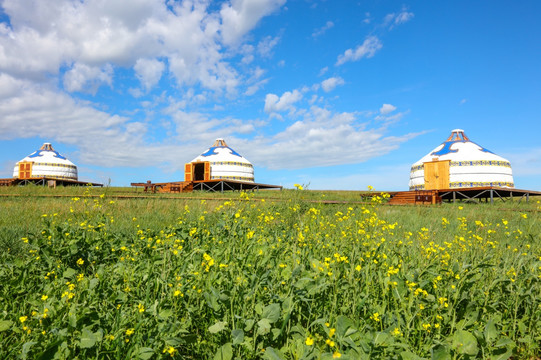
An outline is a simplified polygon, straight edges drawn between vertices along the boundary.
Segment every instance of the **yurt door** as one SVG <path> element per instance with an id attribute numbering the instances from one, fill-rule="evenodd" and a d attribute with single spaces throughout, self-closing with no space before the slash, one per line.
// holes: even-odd
<path id="1" fill-rule="evenodd" d="M 444 161 L 438 161 L 428 162 L 424 163 L 424 172 L 425 188 L 426 190 L 445 189 L 449 188 L 449 168 L 450 160 Z"/>
<path id="2" fill-rule="evenodd" d="M 19 178 L 22 179 L 29 179 L 31 178 L 32 170 L 32 162 L 23 162 L 19 163 Z"/>
<path id="3" fill-rule="evenodd" d="M 192 171 L 193 181 L 206 181 L 210 180 L 210 162 L 198 162 L 196 163 L 192 163 L 193 167 L 193 173 Z"/>
<path id="4" fill-rule="evenodd" d="M 186 163 L 185 166 L 185 181 L 188 182 L 194 181 L 193 180 L 193 174 L 192 167 L 192 163 Z"/>
<path id="5" fill-rule="evenodd" d="M 211 171 L 210 162 L 205 162 L 204 173 L 204 177 L 205 181 L 207 181 L 211 179 Z"/>

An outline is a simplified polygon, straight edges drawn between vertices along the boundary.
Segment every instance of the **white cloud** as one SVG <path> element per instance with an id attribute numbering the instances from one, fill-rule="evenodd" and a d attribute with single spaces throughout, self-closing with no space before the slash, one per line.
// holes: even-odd
<path id="1" fill-rule="evenodd" d="M 386 115 L 396 110 L 396 107 L 390 104 L 383 104 L 379 111 L 382 115 Z"/>
<path id="2" fill-rule="evenodd" d="M 222 29 L 221 33 L 223 38 L 223 42 L 227 45 L 234 45 L 239 42 L 244 35 L 254 28 L 261 18 L 275 11 L 284 4 L 286 0 L 232 0 L 230 4 L 225 3 L 220 11 L 222 22 Z"/>
<path id="3" fill-rule="evenodd" d="M 349 61 L 356 61 L 366 57 L 366 58 L 370 58 L 374 56 L 376 52 L 382 48 L 382 43 L 376 36 L 367 37 L 363 43 L 354 49 L 356 50 L 348 49 L 341 55 L 339 55 L 337 60 L 336 65 L 341 65 Z"/>
<path id="4" fill-rule="evenodd" d="M 102 68 L 90 66 L 84 64 L 76 63 L 71 69 L 64 74 L 63 84 L 65 89 L 70 92 L 82 92 L 95 94 L 101 84 L 105 84 L 112 85 L 112 80 L 113 70 L 112 66 L 108 64 L 102 67 Z"/>
<path id="5" fill-rule="evenodd" d="M 159 60 L 153 59 L 138 59 L 135 64 L 134 68 L 136 75 L 144 89 L 148 91 L 158 83 L 160 79 L 165 68 L 165 64 Z"/>
<path id="6" fill-rule="evenodd" d="M 265 99 L 265 103 L 264 110 L 266 113 L 281 112 L 287 110 L 294 110 L 293 104 L 300 100 L 302 97 L 302 93 L 297 90 L 293 90 L 293 92 L 287 91 L 280 97 L 274 94 L 267 94 Z"/>
<path id="7" fill-rule="evenodd" d="M 340 77 L 332 77 L 325 80 L 321 83 L 322 88 L 325 92 L 329 92 L 333 90 L 336 87 L 345 83 L 343 79 Z"/>
<path id="8" fill-rule="evenodd" d="M 257 49 L 259 54 L 263 57 L 271 57 L 273 48 L 277 45 L 280 40 L 280 36 L 274 37 L 268 36 L 261 40 L 258 44 Z"/>
<path id="9" fill-rule="evenodd" d="M 405 23 L 412 19 L 415 15 L 411 12 L 408 12 L 404 7 L 400 13 L 394 14 L 396 13 L 387 14 L 384 19 L 383 26 L 388 27 L 391 29 L 398 25 Z"/>
<path id="10" fill-rule="evenodd" d="M 250 157 L 253 162 L 272 169 L 279 169 L 288 168 L 292 169 L 354 163 L 359 163 L 380 156 L 398 148 L 400 144 L 418 135 L 416 134 L 408 134 L 400 137 L 390 136 L 385 136 L 386 125 L 373 129 L 367 129 L 366 124 L 360 123 L 356 113 L 335 113 L 321 107 L 313 106 L 305 112 L 304 118 L 291 124 L 284 130 L 274 135 L 263 138 L 257 138 L 250 142 Z"/>
<path id="11" fill-rule="evenodd" d="M 327 30 L 331 29 L 334 25 L 335 24 L 331 21 L 327 21 L 325 25 L 324 26 L 320 28 L 315 30 L 312 34 L 312 37 L 316 38 L 324 34 Z"/>
<path id="12" fill-rule="evenodd" d="M 132 0 L 127 7 L 125 0 L 89 0 L 83 1 L 57 0 L 49 4 L 34 0 L 6 0 L 1 4 L 11 24 L 0 23 L 0 71 L 21 78 L 46 81 L 53 75 L 62 74 L 65 64 L 75 64 L 64 79 L 66 88 L 70 91 L 94 90 L 100 82 L 109 84 L 114 75 L 109 69 L 132 67 L 146 92 L 157 83 L 167 64 L 170 73 L 180 86 L 198 86 L 203 89 L 234 96 L 243 79 L 230 62 L 231 54 L 224 51 L 224 45 L 238 44 L 249 31 L 253 29 L 262 18 L 277 10 L 286 0 L 233 0 L 226 2 L 217 10 L 212 9 L 208 1 L 193 1 L 169 2 L 154 0 Z M 257 48 L 260 54 L 268 56 L 278 41 L 278 37 L 264 39 Z M 253 47 L 252 52 L 245 55 L 244 64 L 253 62 Z M 133 88 L 132 93 L 139 95 Z"/>

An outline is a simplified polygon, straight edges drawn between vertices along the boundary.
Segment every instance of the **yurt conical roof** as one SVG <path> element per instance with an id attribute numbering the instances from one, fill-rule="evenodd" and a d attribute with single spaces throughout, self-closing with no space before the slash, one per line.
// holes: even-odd
<path id="1" fill-rule="evenodd" d="M 454 129 L 447 140 L 416 162 L 411 168 L 409 186 L 410 190 L 418 190 L 439 188 L 443 189 L 481 187 L 493 186 L 514 188 L 511 165 L 509 161 L 473 142 L 467 137 L 462 129 Z M 437 181 L 440 185 L 434 185 Z"/>
<path id="2" fill-rule="evenodd" d="M 24 158 L 15 164 L 13 175 L 14 178 L 40 178 L 44 177 L 53 179 L 66 180 L 78 180 L 77 167 L 65 157 L 60 154 L 52 147 L 51 143 L 44 143 L 42 147 Z"/>
<path id="3" fill-rule="evenodd" d="M 218 138 L 211 147 L 191 161 L 191 163 L 206 162 L 210 162 L 210 179 L 215 180 L 219 179 L 226 180 L 236 180 L 250 182 L 254 182 L 254 172 L 253 165 L 246 159 L 226 144 L 225 140 L 221 138 Z"/>

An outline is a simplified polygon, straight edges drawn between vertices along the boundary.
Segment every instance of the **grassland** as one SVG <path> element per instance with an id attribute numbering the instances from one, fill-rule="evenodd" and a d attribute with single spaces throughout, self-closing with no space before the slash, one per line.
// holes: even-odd
<path id="1" fill-rule="evenodd" d="M 379 197 L 363 203 L 358 192 L 281 191 L 251 193 L 152 195 L 144 197 L 130 189 L 49 189 L 31 188 L 0 189 L 0 358 L 199 359 L 470 359 L 538 359 L 541 335 L 541 232 L 540 203 L 452 204 L 430 207 L 390 207 Z"/>

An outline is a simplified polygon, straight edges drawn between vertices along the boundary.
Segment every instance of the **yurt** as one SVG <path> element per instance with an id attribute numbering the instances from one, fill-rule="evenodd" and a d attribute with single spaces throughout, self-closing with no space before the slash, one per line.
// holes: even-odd
<path id="1" fill-rule="evenodd" d="M 218 138 L 211 147 L 191 161 L 190 163 L 185 164 L 185 181 L 231 180 L 249 182 L 254 182 L 254 172 L 253 165 L 241 155 L 227 145 L 223 138 Z"/>
<path id="2" fill-rule="evenodd" d="M 416 162 L 411 168 L 409 186 L 410 190 L 423 190 L 469 188 L 474 187 L 501 187 L 514 188 L 514 184 L 510 162 L 477 144 L 469 140 L 462 129 L 454 129 L 447 140 Z"/>
<path id="3" fill-rule="evenodd" d="M 63 180 L 78 180 L 77 168 L 73 163 L 53 149 L 52 145 L 49 143 L 44 143 L 42 147 L 28 156 L 16 163 L 13 173 L 13 178 L 23 179 L 44 178 Z"/>

